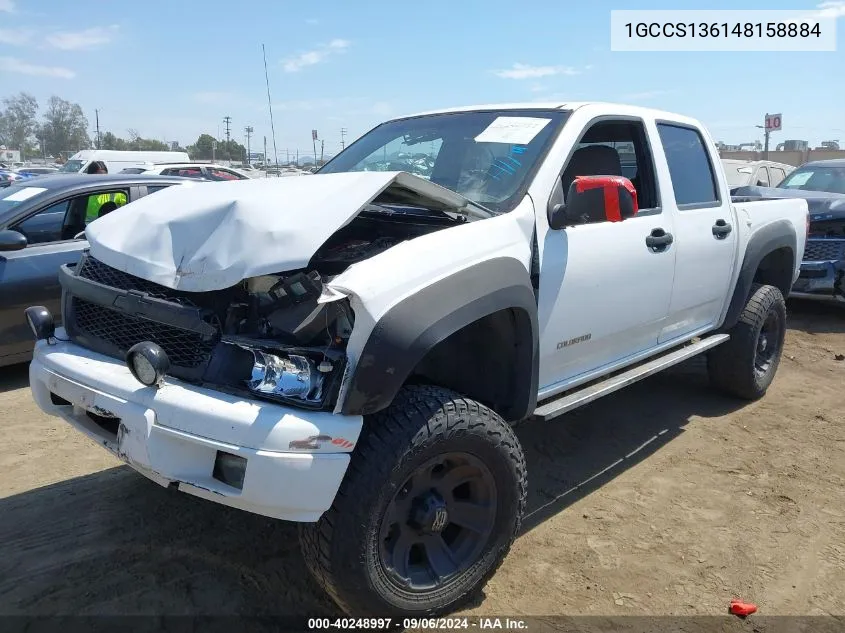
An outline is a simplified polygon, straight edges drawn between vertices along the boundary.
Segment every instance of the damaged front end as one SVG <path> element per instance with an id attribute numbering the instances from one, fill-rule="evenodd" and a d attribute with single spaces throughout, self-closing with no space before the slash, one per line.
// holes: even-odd
<path id="1" fill-rule="evenodd" d="M 59 277 L 64 290 L 63 309 L 65 327 L 73 341 L 97 352 L 121 359 L 132 346 L 143 341 L 151 341 L 163 349 L 170 363 L 169 374 L 178 379 L 240 396 L 264 399 L 316 410 L 333 409 L 347 368 L 346 348 L 356 320 L 347 295 L 332 288 L 331 281 L 354 264 L 373 257 L 408 240 L 461 223 L 465 220 L 421 210 L 411 213 L 392 213 L 383 208 L 371 207 L 333 234 L 316 252 L 304 268 L 289 272 L 254 276 L 221 290 L 193 292 L 166 287 L 113 268 L 86 252 L 76 266 L 64 266 Z"/>
<path id="2" fill-rule="evenodd" d="M 254 277 L 225 290 L 197 293 L 172 290 L 113 269 L 86 253 L 76 266 L 64 266 L 59 277 L 63 287 L 63 310 L 65 327 L 72 340 L 96 352 L 123 359 L 127 350 L 137 343 L 150 340 L 162 348 L 170 361 L 169 374 L 182 380 L 239 395 L 256 397 L 313 409 L 329 408 L 337 393 L 345 365 L 345 347 L 355 320 L 345 296 L 327 290 L 320 273 L 313 271 Z"/>

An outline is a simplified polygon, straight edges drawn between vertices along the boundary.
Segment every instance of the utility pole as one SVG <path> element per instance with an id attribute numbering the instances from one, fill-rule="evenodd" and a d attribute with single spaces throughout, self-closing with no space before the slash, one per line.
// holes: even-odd
<path id="1" fill-rule="evenodd" d="M 317 161 L 316 146 L 316 142 L 318 139 L 318 135 L 317 130 L 312 130 L 312 145 L 313 147 L 314 163 L 316 167 Z"/>
<path id="2" fill-rule="evenodd" d="M 227 149 L 230 142 L 230 129 L 231 117 L 226 115 L 223 119 L 223 120 L 225 124 L 226 128 Z"/>
<path id="3" fill-rule="evenodd" d="M 246 126 L 245 130 L 247 142 L 247 164 L 251 166 L 250 149 L 250 142 L 251 136 L 255 129 L 251 126 Z"/>
<path id="4" fill-rule="evenodd" d="M 321 146 L 320 163 L 321 165 L 324 164 L 324 140 L 321 140 Z"/>
<path id="5" fill-rule="evenodd" d="M 96 133 L 97 143 L 96 148 L 101 150 L 101 142 L 100 129 L 99 124 L 98 109 L 95 109 L 96 127 Z"/>
<path id="6" fill-rule="evenodd" d="M 342 127 L 341 132 L 341 144 L 342 150 L 345 149 L 345 137 L 347 133 L 347 129 Z"/>

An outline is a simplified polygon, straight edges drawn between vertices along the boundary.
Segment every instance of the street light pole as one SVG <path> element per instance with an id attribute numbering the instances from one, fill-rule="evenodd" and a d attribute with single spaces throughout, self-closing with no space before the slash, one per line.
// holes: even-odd
<path id="1" fill-rule="evenodd" d="M 250 141 L 252 133 L 254 132 L 254 128 L 251 126 L 247 126 L 245 129 L 247 144 L 247 164 L 251 166 L 251 160 L 250 156 L 251 150 Z"/>

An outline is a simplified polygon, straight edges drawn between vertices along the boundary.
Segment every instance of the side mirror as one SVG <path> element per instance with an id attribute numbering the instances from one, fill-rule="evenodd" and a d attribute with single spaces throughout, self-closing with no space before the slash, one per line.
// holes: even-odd
<path id="1" fill-rule="evenodd" d="M 548 211 L 549 227 L 557 231 L 568 225 L 609 221 L 617 222 L 636 216 L 639 210 L 636 190 L 630 180 L 621 176 L 578 176 L 570 185 L 565 204 L 555 204 Z"/>
<path id="2" fill-rule="evenodd" d="M 28 240 L 23 234 L 13 230 L 7 229 L 5 230 L 0 230 L 0 251 L 16 251 L 24 249 L 28 244 Z"/>

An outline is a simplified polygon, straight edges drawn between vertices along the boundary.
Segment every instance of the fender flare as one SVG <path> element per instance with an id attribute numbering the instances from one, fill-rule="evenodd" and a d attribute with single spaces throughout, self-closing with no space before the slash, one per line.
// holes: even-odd
<path id="1" fill-rule="evenodd" d="M 536 408 L 539 374 L 539 331 L 536 298 L 528 272 L 522 263 L 512 257 L 496 257 L 462 269 L 403 299 L 387 311 L 375 325 L 349 377 L 341 409 L 345 415 L 368 415 L 388 407 L 417 365 L 431 349 L 454 333 L 484 317 L 511 308 L 516 316 L 517 343 L 513 350 L 502 350 L 513 355 L 514 370 L 519 378 L 514 387 L 514 397 L 508 411 L 500 412 L 505 419 L 518 420 L 528 416 Z M 466 371 L 480 371 L 476 366 Z"/>
<path id="2" fill-rule="evenodd" d="M 748 243 L 732 297 L 724 320 L 720 329 L 727 330 L 733 327 L 738 321 L 748 299 L 755 276 L 760 264 L 765 257 L 776 250 L 782 248 L 789 248 L 794 258 L 797 251 L 797 237 L 794 227 L 789 220 L 777 220 L 763 227 L 752 235 Z"/>

